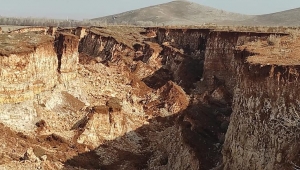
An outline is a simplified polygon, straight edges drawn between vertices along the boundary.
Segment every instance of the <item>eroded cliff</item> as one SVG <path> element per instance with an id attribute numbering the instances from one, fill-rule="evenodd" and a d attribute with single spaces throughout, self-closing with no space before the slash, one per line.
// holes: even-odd
<path id="1" fill-rule="evenodd" d="M 230 125 L 226 135 L 226 139 L 223 151 L 223 156 L 225 165 L 225 169 L 294 169 L 298 167 L 299 163 L 299 147 L 298 143 L 299 133 L 298 115 L 299 105 L 298 93 L 299 81 L 298 83 L 299 72 L 297 54 L 298 49 L 293 49 L 298 43 L 298 39 L 287 37 L 273 39 L 271 44 L 270 36 L 255 45 L 247 43 L 247 49 L 244 44 L 236 54 L 236 60 L 238 63 L 236 81 L 236 86 L 234 91 L 233 106 L 233 113 L 230 120 Z"/>
<path id="2" fill-rule="evenodd" d="M 0 164 L 2 168 L 37 167 L 48 169 L 72 169 L 76 168 L 95 169 L 208 169 L 214 168 L 237 169 L 286 169 L 295 167 L 300 163 L 298 157 L 298 103 L 297 90 L 298 72 L 296 52 L 291 49 L 291 45 L 297 46 L 298 39 L 283 32 L 276 34 L 275 39 L 271 40 L 273 33 L 269 32 L 220 30 L 209 28 L 144 28 L 115 26 L 104 28 L 73 28 L 69 29 L 45 28 L 36 28 L 13 31 L 9 34 L 1 34 L 0 53 L 0 93 L 1 123 L 0 130 L 6 131 L 13 140 L 1 138 L 0 152 L 4 154 Z M 286 57 L 295 62 L 284 62 Z M 12 145 L 13 151 L 6 150 Z"/>

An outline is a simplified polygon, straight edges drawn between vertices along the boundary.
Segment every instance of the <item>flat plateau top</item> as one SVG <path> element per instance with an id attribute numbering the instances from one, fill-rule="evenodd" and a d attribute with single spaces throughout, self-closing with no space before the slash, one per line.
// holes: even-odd
<path id="1" fill-rule="evenodd" d="M 0 56 L 8 56 L 11 54 L 16 54 L 33 52 L 35 48 L 47 42 L 49 42 L 53 41 L 53 37 L 52 37 L 45 35 L 37 34 L 33 32 L 27 32 L 29 33 L 9 34 L 0 34 Z"/>
<path id="2" fill-rule="evenodd" d="M 133 48 L 132 46 L 137 43 L 139 43 L 143 42 L 146 37 L 140 34 L 145 31 L 145 29 L 140 27 L 121 26 L 109 26 L 107 27 L 98 28 L 96 27 L 92 27 L 90 31 L 96 34 L 106 37 L 111 37 L 116 38 L 114 39 L 120 43 L 121 43 L 125 44 L 130 47 Z"/>
<path id="3" fill-rule="evenodd" d="M 258 26 L 235 26 L 217 25 L 185 25 L 181 26 L 174 26 L 154 27 L 146 27 L 149 29 L 154 29 L 181 30 L 200 30 L 198 29 L 209 30 L 215 32 L 237 32 L 256 33 L 269 33 L 284 34 L 288 34 L 292 32 L 298 32 L 300 31 L 300 27 L 284 27 L 282 26 L 278 27 Z"/>
<path id="4" fill-rule="evenodd" d="M 239 47 L 237 47 L 241 50 L 246 50 L 254 54 L 254 55 L 251 56 L 247 58 L 247 62 L 254 65 L 258 64 L 263 65 L 277 65 L 286 66 L 290 65 L 291 66 L 300 65 L 300 37 L 296 36 L 288 35 L 290 36 L 281 36 L 271 35 L 265 40 L 259 40 L 255 42 L 249 42 Z"/>

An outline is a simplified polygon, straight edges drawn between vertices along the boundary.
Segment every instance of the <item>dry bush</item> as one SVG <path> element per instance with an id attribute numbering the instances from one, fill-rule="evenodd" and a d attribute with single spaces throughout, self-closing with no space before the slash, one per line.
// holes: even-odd
<path id="1" fill-rule="evenodd" d="M 273 35 L 273 34 L 269 36 L 267 40 L 268 45 L 273 46 L 279 46 L 280 41 L 280 37 L 276 36 L 278 35 Z"/>
<path id="2" fill-rule="evenodd" d="M 247 42 L 247 37 L 245 36 L 240 36 L 237 41 L 237 46 L 241 46 L 246 44 Z"/>

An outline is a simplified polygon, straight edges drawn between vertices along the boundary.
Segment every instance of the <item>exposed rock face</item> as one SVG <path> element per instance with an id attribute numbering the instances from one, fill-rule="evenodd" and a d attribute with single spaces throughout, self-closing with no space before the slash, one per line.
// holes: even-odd
<path id="1" fill-rule="evenodd" d="M 57 28 L 58 27 L 54 27 L 53 26 L 49 27 L 49 29 L 47 30 L 47 34 L 51 36 L 54 36 L 56 34 Z"/>
<path id="2" fill-rule="evenodd" d="M 225 85 L 232 92 L 235 85 L 235 66 L 234 57 L 235 47 L 238 39 L 240 35 L 239 33 L 212 32 L 209 37 L 206 46 L 206 50 L 204 66 L 204 73 L 203 78 L 205 82 L 207 82 L 208 86 L 211 86 L 219 84 Z"/>
<path id="3" fill-rule="evenodd" d="M 203 79 L 209 86 L 216 85 L 223 85 L 229 90 L 231 94 L 233 94 L 234 88 L 237 83 L 236 80 L 237 76 L 236 74 L 236 70 L 239 66 L 239 64 L 236 60 L 236 53 L 238 53 L 236 47 L 242 45 L 248 41 L 253 42 L 261 41 L 259 39 L 265 39 L 270 35 L 266 33 L 248 32 L 249 33 L 241 32 L 232 32 L 214 31 L 211 32 L 207 41 L 206 48 L 204 67 Z"/>
<path id="4" fill-rule="evenodd" d="M 74 35 L 66 33 L 59 33 L 56 38 L 55 43 L 56 41 L 55 45 L 57 56 L 58 62 L 58 66 L 57 70 L 59 73 L 63 73 L 74 72 L 77 70 L 77 66 L 79 61 L 79 57 L 78 48 L 79 43 L 78 38 Z"/>
<path id="5" fill-rule="evenodd" d="M 172 115 L 179 112 L 184 110 L 188 107 L 189 103 L 189 99 L 184 92 L 181 87 L 172 82 L 168 82 L 168 83 L 158 90 L 158 92 L 161 96 L 161 100 L 164 101 L 165 106 L 166 108 L 171 114 Z M 163 116 L 170 116 L 168 115 L 160 115 Z"/>

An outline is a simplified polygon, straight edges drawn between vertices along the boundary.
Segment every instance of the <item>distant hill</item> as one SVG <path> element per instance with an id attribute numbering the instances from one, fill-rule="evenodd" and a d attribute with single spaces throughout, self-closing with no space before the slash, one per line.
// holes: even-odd
<path id="1" fill-rule="evenodd" d="M 300 8 L 297 8 L 293 9 L 280 12 L 273 13 L 269 14 L 261 15 L 254 16 L 253 18 L 242 21 L 235 22 L 235 24 L 242 25 L 248 25 L 267 26 L 300 26 Z"/>
<path id="2" fill-rule="evenodd" d="M 108 24 L 120 24 L 143 25 L 188 25 L 193 24 L 214 23 L 218 23 L 222 21 L 240 21 L 254 17 L 252 16 L 239 14 L 225 11 L 205 6 L 195 3 L 183 0 L 179 0 L 171 2 L 139 9 L 125 12 L 118 14 L 97 18 L 91 19 L 95 21 L 105 22 Z"/>

